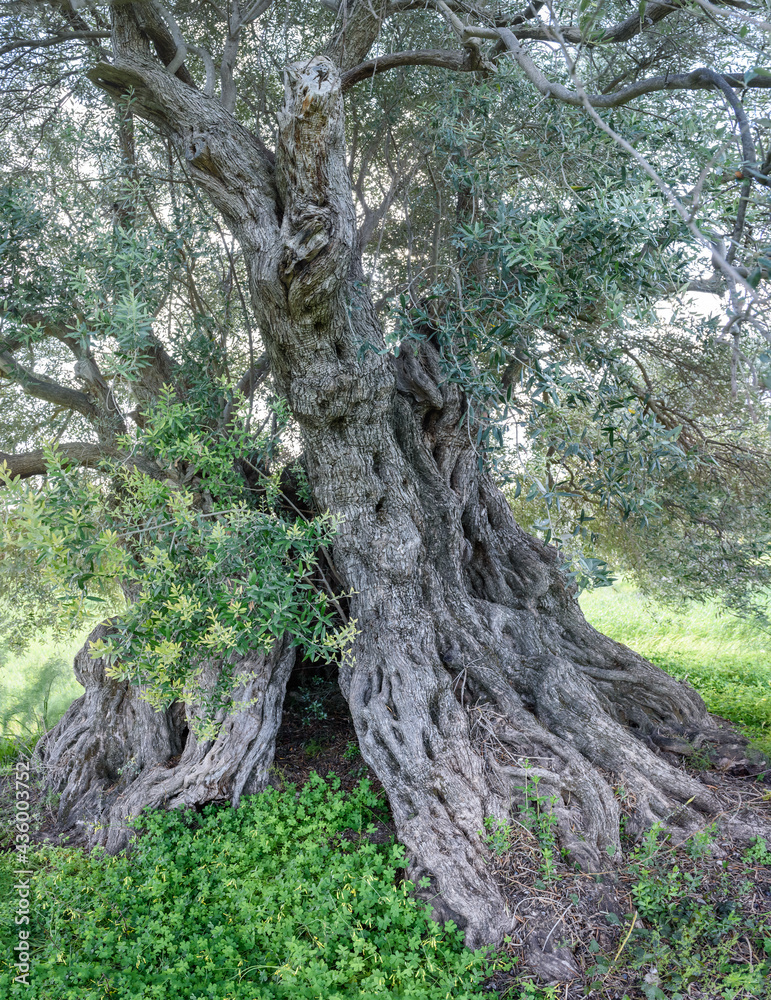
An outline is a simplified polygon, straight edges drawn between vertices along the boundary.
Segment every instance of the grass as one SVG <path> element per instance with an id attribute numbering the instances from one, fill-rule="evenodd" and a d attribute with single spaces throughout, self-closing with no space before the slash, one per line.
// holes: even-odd
<path id="1" fill-rule="evenodd" d="M 634 649 L 679 680 L 686 680 L 699 691 L 710 711 L 733 722 L 764 752 L 771 755 L 771 635 L 749 622 L 721 613 L 716 604 L 691 604 L 684 610 L 675 611 L 650 601 L 627 583 L 584 593 L 580 602 L 587 620 L 600 631 Z"/>
<path id="2" fill-rule="evenodd" d="M 76 636 L 69 640 L 57 640 L 49 636 L 43 636 L 22 654 L 7 654 L 0 659 L 0 759 L 4 756 L 4 746 L 18 738 L 26 743 L 53 726 L 65 712 L 73 700 L 84 691 L 73 675 L 72 665 L 74 656 L 85 640 L 85 636 Z"/>

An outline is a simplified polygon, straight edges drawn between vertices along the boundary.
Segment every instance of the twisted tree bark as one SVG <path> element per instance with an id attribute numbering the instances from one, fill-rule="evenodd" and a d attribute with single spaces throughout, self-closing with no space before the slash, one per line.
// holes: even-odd
<path id="1" fill-rule="evenodd" d="M 295 650 L 288 641 L 278 642 L 270 654 L 241 659 L 234 672 L 244 680 L 234 688 L 230 711 L 221 708 L 214 720 L 220 726 L 216 739 L 196 739 L 193 725 L 196 707 L 176 703 L 164 712 L 156 712 L 128 681 L 117 681 L 106 676 L 104 659 L 88 655 L 90 643 L 109 634 L 110 625 L 99 625 L 75 659 L 75 676 L 85 689 L 56 726 L 41 739 L 35 755 L 49 790 L 59 794 L 56 823 L 61 833 L 85 837 L 89 843 L 102 845 L 112 854 L 128 846 L 131 829 L 128 823 L 144 809 L 195 806 L 211 801 L 226 800 L 237 806 L 241 795 L 262 791 L 267 787 L 287 683 L 295 658 Z M 216 670 L 212 665 L 202 683 L 214 685 Z"/>
<path id="2" fill-rule="evenodd" d="M 91 79 L 115 97 L 132 91 L 132 109 L 161 125 L 183 152 L 192 176 L 207 191 L 240 241 L 249 271 L 251 297 L 276 382 L 300 427 L 315 504 L 340 519 L 333 557 L 351 598 L 357 632 L 351 664 L 339 672 L 364 757 L 383 783 L 401 839 L 413 860 L 413 876 L 428 875 L 437 916 L 456 920 L 471 946 L 500 941 L 513 924 L 492 871 L 483 831 L 486 817 L 503 820 L 515 813 L 529 775 L 551 801 L 561 844 L 579 864 L 590 869 L 619 847 L 619 789 L 634 803 L 633 822 L 639 829 L 658 821 L 688 832 L 719 807 L 707 787 L 674 764 L 672 758 L 712 744 L 737 763 L 742 739 L 717 728 L 696 692 L 589 627 L 558 569 L 555 552 L 522 532 L 489 476 L 479 470 L 461 390 L 442 379 L 438 353 L 430 340 L 391 357 L 363 281 L 345 149 L 341 73 L 333 61 L 323 56 L 286 68 L 286 98 L 275 159 L 221 106 L 166 71 L 138 45 L 130 8 L 116 7 L 115 62 L 98 66 Z M 43 744 L 40 754 L 62 796 L 59 818 L 65 825 L 88 815 L 102 818 L 98 838 L 113 850 L 125 843 L 125 819 L 146 805 L 182 805 L 264 788 L 292 655 L 287 639 L 270 658 L 251 664 L 258 705 L 226 719 L 216 742 L 200 745 L 191 736 L 182 750 L 182 719 L 176 708 L 154 717 L 127 687 L 106 681 L 101 664 L 81 652 L 76 665 L 88 690 Z M 548 976 L 570 974 L 570 956 L 543 953 L 534 942 L 530 961 Z"/>

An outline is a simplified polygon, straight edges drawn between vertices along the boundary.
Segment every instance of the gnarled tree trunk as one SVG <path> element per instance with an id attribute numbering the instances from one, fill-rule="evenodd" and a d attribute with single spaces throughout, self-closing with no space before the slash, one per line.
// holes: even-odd
<path id="1" fill-rule="evenodd" d="M 486 817 L 503 820 L 515 813 L 526 780 L 536 774 L 553 807 L 561 843 L 583 867 L 594 867 L 619 845 L 619 788 L 628 791 L 639 829 L 657 820 L 688 831 L 718 807 L 708 787 L 673 764 L 670 752 L 688 754 L 705 742 L 742 741 L 717 729 L 696 692 L 588 626 L 557 568 L 556 554 L 518 528 L 504 498 L 478 466 L 461 390 L 442 379 L 437 351 L 430 340 L 395 357 L 385 351 L 382 331 L 364 285 L 346 160 L 339 70 L 324 56 L 290 67 L 275 166 L 256 139 L 220 106 L 165 70 L 138 46 L 130 8 L 116 7 L 115 63 L 99 65 L 91 78 L 116 97 L 132 91 L 132 108 L 163 126 L 184 153 L 192 176 L 207 191 L 240 241 L 249 271 L 252 301 L 276 381 L 302 431 L 308 474 L 316 505 L 340 518 L 333 559 L 351 597 L 357 632 L 351 665 L 341 670 L 340 684 L 350 706 L 363 757 L 382 781 L 415 875 L 428 875 L 437 912 L 464 927 L 469 945 L 500 941 L 513 927 L 501 888 L 495 883 L 483 832 Z M 259 705 L 227 720 L 214 744 L 181 743 L 181 719 L 173 712 L 152 716 L 127 688 L 105 680 L 99 662 L 78 657 L 88 690 L 44 743 L 41 753 L 62 796 L 61 819 L 96 811 L 107 828 L 99 836 L 112 848 L 124 843 L 124 819 L 146 805 L 190 804 L 264 787 L 292 653 L 287 644 L 258 666 Z M 570 973 L 568 959 L 533 954 L 533 964 L 552 976 Z M 133 781 L 126 769 L 133 759 L 141 771 Z"/>
<path id="2" fill-rule="evenodd" d="M 196 806 L 210 801 L 227 800 L 237 806 L 241 795 L 265 790 L 268 782 L 287 683 L 295 658 L 295 649 L 287 639 L 277 643 L 268 655 L 259 654 L 239 661 L 235 670 L 236 683 L 229 710 L 220 708 L 214 720 L 220 727 L 216 739 L 197 739 L 183 703 L 176 703 L 164 712 L 156 712 L 129 682 L 115 680 L 106 675 L 104 659 L 90 657 L 89 644 L 109 634 L 110 625 L 99 625 L 75 659 L 75 676 L 85 689 L 56 726 L 37 743 L 36 758 L 49 790 L 58 794 L 57 823 L 60 832 L 103 845 L 113 854 L 127 846 L 131 829 L 126 823 L 146 808 Z M 212 665 L 202 679 L 203 686 L 214 685 L 217 671 Z M 187 706 L 193 716 L 197 709 Z"/>

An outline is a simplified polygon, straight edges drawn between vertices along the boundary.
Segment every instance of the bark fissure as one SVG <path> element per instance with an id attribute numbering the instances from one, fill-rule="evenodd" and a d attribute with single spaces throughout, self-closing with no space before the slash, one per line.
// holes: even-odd
<path id="1" fill-rule="evenodd" d="M 109 678 L 103 658 L 89 656 L 90 643 L 106 636 L 112 626 L 100 624 L 75 659 L 75 675 L 86 690 L 59 722 L 40 742 L 35 753 L 49 789 L 61 793 L 56 817 L 60 831 L 81 836 L 114 852 L 127 846 L 130 832 L 129 821 L 146 808 L 196 806 L 215 800 L 229 801 L 236 807 L 242 794 L 262 791 L 267 787 L 288 679 L 295 660 L 296 651 L 287 639 L 277 644 L 269 654 L 240 659 L 234 670 L 237 682 L 228 706 L 220 709 L 214 719 L 220 724 L 216 739 L 202 740 L 195 736 L 195 708 L 177 702 L 164 712 L 157 712 L 141 698 L 141 690 L 127 682 Z M 213 686 L 218 672 L 213 664 L 204 673 L 203 686 Z"/>

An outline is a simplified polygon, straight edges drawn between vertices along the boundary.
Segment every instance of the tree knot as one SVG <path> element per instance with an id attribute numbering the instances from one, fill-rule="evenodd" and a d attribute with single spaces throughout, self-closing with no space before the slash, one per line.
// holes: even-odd
<path id="1" fill-rule="evenodd" d="M 213 157 L 207 137 L 202 134 L 192 133 L 186 143 L 185 154 L 186 159 L 189 164 L 199 170 L 217 178 L 221 178 L 222 174 Z"/>

